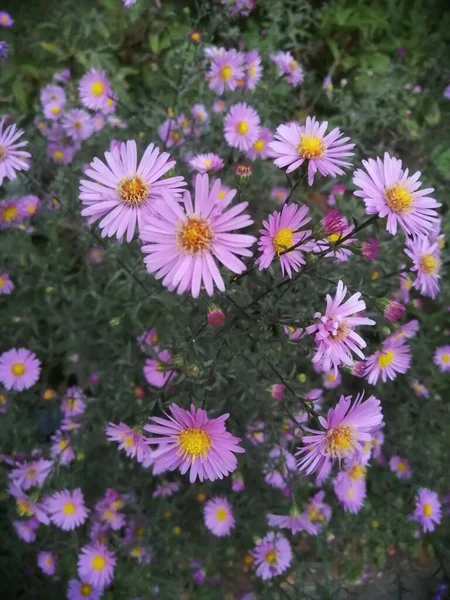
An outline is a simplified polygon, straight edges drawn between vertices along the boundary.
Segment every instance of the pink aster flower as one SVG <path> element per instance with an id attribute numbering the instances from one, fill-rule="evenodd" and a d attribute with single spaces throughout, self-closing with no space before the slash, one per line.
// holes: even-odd
<path id="1" fill-rule="evenodd" d="M 80 198 L 85 208 L 81 211 L 82 216 L 89 216 L 90 224 L 101 218 L 100 227 L 102 231 L 102 237 L 115 235 L 120 240 L 125 234 L 128 242 L 132 241 L 137 223 L 140 230 L 156 202 L 165 194 L 174 200 L 179 197 L 181 188 L 186 184 L 182 176 L 163 178 L 165 174 L 175 166 L 176 162 L 169 160 L 169 154 L 162 153 L 151 143 L 147 148 L 138 166 L 136 141 L 130 141 L 121 144 L 120 149 L 105 153 L 106 165 L 95 157 L 86 174 L 94 181 L 80 180 Z"/>
<path id="2" fill-rule="evenodd" d="M 46 507 L 41 503 L 36 501 L 25 493 L 15 482 L 10 484 L 8 491 L 16 500 L 17 512 L 21 517 L 34 517 L 40 523 L 47 525 L 51 522 L 48 516 Z"/>
<path id="3" fill-rule="evenodd" d="M 71 386 L 73 387 L 68 388 L 63 398 L 61 406 L 61 410 L 65 417 L 73 417 L 78 416 L 84 413 L 86 406 L 85 402 L 86 398 L 84 394 L 82 389 L 76 386 Z"/>
<path id="4" fill-rule="evenodd" d="M 283 331 L 284 329 L 284 333 L 288 336 L 290 341 L 296 341 L 300 339 L 303 335 L 305 329 L 297 327 L 291 326 L 284 326 Z"/>
<path id="5" fill-rule="evenodd" d="M 72 109 L 63 116 L 62 125 L 68 137 L 77 142 L 84 140 L 90 137 L 94 130 L 92 119 L 90 114 L 86 111 L 82 109 Z"/>
<path id="6" fill-rule="evenodd" d="M 265 127 L 261 127 L 259 135 L 256 140 L 252 145 L 250 149 L 246 151 L 246 155 L 249 159 L 253 161 L 257 159 L 265 159 L 270 156 L 270 151 L 269 144 L 273 139 L 273 135 L 271 131 Z"/>
<path id="7" fill-rule="evenodd" d="M 387 321 L 392 322 L 396 322 L 400 320 L 405 313 L 406 309 L 404 305 L 394 300 L 392 300 L 387 302 L 384 311 L 384 317 Z"/>
<path id="8" fill-rule="evenodd" d="M 108 441 L 114 441 L 119 442 L 119 450 L 125 450 L 126 455 L 131 458 L 136 458 L 139 463 L 142 463 L 148 456 L 150 452 L 147 438 L 138 430 L 133 429 L 123 423 L 117 424 L 109 423 L 105 430 Z"/>
<path id="9" fill-rule="evenodd" d="M 330 210 L 321 221 L 321 225 L 326 237 L 316 242 L 313 248 L 314 252 L 326 252 L 325 257 L 333 258 L 340 262 L 346 262 L 353 253 L 348 247 L 357 242 L 356 238 L 349 237 L 354 229 L 354 225 L 350 225 L 345 217 L 336 210 Z M 338 247 L 333 245 L 339 242 Z"/>
<path id="10" fill-rule="evenodd" d="M 56 561 L 55 557 L 53 553 L 48 551 L 41 551 L 38 555 L 37 561 L 38 567 L 42 570 L 44 574 L 51 576 L 55 574 L 56 568 Z"/>
<path id="11" fill-rule="evenodd" d="M 224 136 L 229 146 L 237 148 L 242 151 L 246 151 L 250 150 L 253 144 L 257 141 L 260 134 L 260 118 L 257 112 L 246 103 L 239 103 L 232 106 L 229 111 L 224 120 Z"/>
<path id="12" fill-rule="evenodd" d="M 34 195 L 27 195 L 20 198 L 19 202 L 24 215 L 28 217 L 32 217 L 38 210 L 40 203 L 40 201 L 38 197 Z"/>
<path id="13" fill-rule="evenodd" d="M 0 122 L 0 187 L 5 177 L 13 181 L 16 177 L 16 171 L 26 171 L 31 167 L 28 159 L 32 158 L 30 154 L 20 149 L 27 145 L 27 141 L 18 142 L 17 140 L 24 134 L 23 130 L 18 130 L 14 123 L 4 129 L 7 120 L 5 116 Z"/>
<path id="14" fill-rule="evenodd" d="M 389 462 L 389 466 L 390 470 L 396 474 L 399 479 L 410 479 L 412 474 L 409 462 L 406 458 L 403 458 L 399 456 L 392 456 Z"/>
<path id="15" fill-rule="evenodd" d="M 154 498 L 161 497 L 166 498 L 170 497 L 179 491 L 181 487 L 179 482 L 173 482 L 163 481 L 156 486 L 154 491 L 152 495 Z"/>
<path id="16" fill-rule="evenodd" d="M 370 384 L 375 385 L 381 377 L 384 384 L 387 380 L 394 380 L 398 373 L 403 374 L 409 370 L 411 359 L 410 347 L 401 340 L 394 341 L 388 338 L 383 342 L 382 349 L 367 357 L 365 361 L 365 369 L 364 374 Z"/>
<path id="17" fill-rule="evenodd" d="M 336 177 L 345 173 L 341 167 L 347 167 L 351 165 L 345 158 L 353 155 L 354 144 L 348 142 L 350 138 L 344 137 L 338 128 L 333 129 L 329 134 L 324 135 L 328 126 L 328 122 L 319 123 L 315 117 L 307 117 L 305 126 L 301 126 L 296 123 L 284 124 L 278 127 L 275 134 L 275 141 L 270 143 L 269 146 L 275 157 L 274 164 L 280 168 L 287 167 L 286 172 L 288 174 L 297 169 L 306 161 L 308 161 L 308 185 L 313 185 L 315 173 L 319 171 L 324 176 Z"/>
<path id="18" fill-rule="evenodd" d="M 285 201 L 289 194 L 289 192 L 288 188 L 282 187 L 276 187 L 271 190 L 271 195 L 270 193 L 271 198 L 277 202 L 279 204 L 284 204 Z"/>
<path id="19" fill-rule="evenodd" d="M 411 385 L 411 387 L 415 393 L 419 398 L 424 398 L 428 399 L 430 395 L 429 390 L 422 383 L 417 380 L 414 380 Z"/>
<path id="20" fill-rule="evenodd" d="M 152 423 L 144 427 L 145 431 L 162 436 L 148 439 L 150 444 L 158 444 L 159 448 L 151 454 L 156 462 L 172 471 L 178 468 L 183 475 L 190 470 L 190 482 L 193 483 L 198 477 L 200 481 L 221 479 L 236 470 L 237 464 L 235 453 L 245 452 L 239 445 L 240 439 L 227 432 L 224 424 L 230 414 L 225 414 L 217 418 L 209 419 L 205 410 L 197 409 L 192 403 L 189 412 L 173 404 L 169 407 L 171 414 L 167 418 L 151 417 Z"/>
<path id="21" fill-rule="evenodd" d="M 294 507 L 289 515 L 282 515 L 268 514 L 267 517 L 268 525 L 271 527 L 278 527 L 282 529 L 286 529 L 290 530 L 293 535 L 305 530 L 306 520 L 304 516 L 300 514 L 297 508 Z"/>
<path id="22" fill-rule="evenodd" d="M 27 349 L 21 348 L 7 351 L 0 355 L 0 381 L 7 390 L 11 390 L 22 391 L 31 387 L 38 381 L 41 369 L 40 362 L 34 353 Z"/>
<path id="23" fill-rule="evenodd" d="M 372 239 L 362 242 L 361 247 L 361 251 L 363 256 L 369 260 L 373 261 L 377 259 L 379 255 L 380 245 L 376 238 L 372 238 Z"/>
<path id="24" fill-rule="evenodd" d="M 275 211 L 270 215 L 267 221 L 263 221 L 263 227 L 260 231 L 261 236 L 257 246 L 262 255 L 255 261 L 260 270 L 268 268 L 275 258 L 278 256 L 283 277 L 286 273 L 291 279 L 294 272 L 298 272 L 301 266 L 305 264 L 304 251 L 310 249 L 307 244 L 298 244 L 306 241 L 311 235 L 311 230 L 298 231 L 312 219 L 307 216 L 308 208 L 305 204 L 300 208 L 295 204 L 283 205 L 281 212 Z M 295 250 L 287 252 L 287 249 L 299 245 Z"/>
<path id="25" fill-rule="evenodd" d="M 10 278 L 9 274 L 5 272 L 0 272 L 0 295 L 9 295 L 13 291 L 15 287 L 14 284 Z"/>
<path id="26" fill-rule="evenodd" d="M 103 594 L 103 588 L 94 588 L 91 584 L 75 579 L 70 579 L 67 592 L 67 600 L 99 600 Z"/>
<path id="27" fill-rule="evenodd" d="M 353 193 L 364 200 L 367 214 L 377 214 L 382 218 L 387 217 L 387 231 L 394 236 L 399 225 L 407 235 L 425 236 L 429 235 L 438 217 L 435 209 L 442 205 L 428 195 L 435 190 L 431 188 L 420 190 L 421 182 L 418 181 L 421 174 L 419 171 L 410 177 L 408 169 L 402 170 L 402 161 L 391 156 L 386 152 L 383 159 L 379 158 L 362 161 L 367 173 L 360 169 L 354 171 L 353 184 L 360 189 Z"/>
<path id="28" fill-rule="evenodd" d="M 199 154 L 193 157 L 189 162 L 190 166 L 196 171 L 200 173 L 205 173 L 211 171 L 217 171 L 223 168 L 224 162 L 222 158 L 217 155 L 213 153 L 207 153 L 205 154 Z"/>
<path id="29" fill-rule="evenodd" d="M 137 342 L 141 351 L 153 350 L 154 352 L 158 352 L 158 335 L 156 327 L 151 329 L 144 332 L 137 338 Z"/>
<path id="30" fill-rule="evenodd" d="M 231 531 L 235 526 L 235 521 L 230 504 L 225 497 L 215 497 L 204 504 L 204 523 L 208 530 L 214 535 L 219 537 L 228 536 L 230 535 Z"/>
<path id="31" fill-rule="evenodd" d="M 10 15 L 5 11 L 0 11 L 0 26 L 7 27 L 12 27 L 14 23 L 14 21 Z"/>
<path id="32" fill-rule="evenodd" d="M 323 528 L 325 524 L 329 522 L 331 518 L 332 512 L 331 508 L 328 504 L 324 502 L 325 493 L 322 489 L 314 495 L 310 500 L 306 509 L 302 515 L 304 528 L 310 535 L 318 535 Z"/>
<path id="33" fill-rule="evenodd" d="M 342 384 L 342 376 L 339 370 L 335 372 L 334 370 L 329 370 L 331 371 L 324 372 L 322 376 L 323 378 L 323 384 L 324 388 L 329 389 L 334 389 L 338 387 Z"/>
<path id="34" fill-rule="evenodd" d="M 334 490 L 338 499 L 344 510 L 356 515 L 363 507 L 366 496 L 366 480 L 363 478 L 349 482 L 345 472 L 342 471 L 334 478 L 333 483 Z"/>
<path id="35" fill-rule="evenodd" d="M 100 264 L 103 262 L 104 258 L 104 249 L 99 247 L 93 247 L 89 249 L 88 253 L 88 257 L 91 263 L 94 264 Z"/>
<path id="36" fill-rule="evenodd" d="M 27 490 L 38 485 L 42 485 L 49 474 L 53 465 L 53 461 L 41 459 L 29 462 L 24 462 L 12 470 L 9 476 L 13 483 L 24 490 Z"/>
<path id="37" fill-rule="evenodd" d="M 145 379 L 149 385 L 159 388 L 165 387 L 176 375 L 176 371 L 170 367 L 171 359 L 171 353 L 167 350 L 163 350 L 158 355 L 158 359 L 146 359 L 143 370 Z"/>
<path id="38" fill-rule="evenodd" d="M 278 52 L 270 55 L 270 60 L 278 67 L 279 75 L 281 76 L 285 76 L 288 83 L 294 87 L 295 87 L 302 83 L 304 79 L 304 74 L 303 70 L 299 64 L 294 58 L 290 52 Z"/>
<path id="39" fill-rule="evenodd" d="M 92 68 L 81 79 L 78 87 L 80 100 L 83 105 L 92 110 L 98 110 L 102 111 L 106 108 L 107 101 L 111 91 L 111 87 L 104 71 L 100 71 Z"/>
<path id="40" fill-rule="evenodd" d="M 433 361 L 440 371 L 445 373 L 450 371 L 450 345 L 444 345 L 436 348 L 434 355 Z"/>
<path id="41" fill-rule="evenodd" d="M 68 465 L 70 463 L 75 459 L 75 453 L 73 449 L 70 445 L 69 437 L 64 431 L 58 430 L 51 438 L 52 443 L 51 448 L 51 456 L 56 459 L 59 456 L 59 464 L 62 466 Z"/>
<path id="42" fill-rule="evenodd" d="M 65 83 L 71 78 L 71 73 L 69 69 L 64 69 L 63 71 L 57 72 L 53 74 L 53 80 L 58 82 Z"/>
<path id="43" fill-rule="evenodd" d="M 261 58 L 259 53 L 256 49 L 245 53 L 246 84 L 247 88 L 250 90 L 254 90 L 256 87 L 262 76 L 262 71 Z"/>
<path id="44" fill-rule="evenodd" d="M 440 286 L 439 282 L 440 276 L 439 272 L 441 264 L 440 255 L 440 251 L 437 243 L 431 243 L 427 238 L 408 241 L 404 252 L 410 257 L 413 262 L 412 271 L 418 273 L 412 286 L 419 291 L 421 295 L 428 296 L 433 299 L 439 294 Z"/>
<path id="45" fill-rule="evenodd" d="M 213 104 L 212 109 L 214 113 L 219 114 L 223 113 L 226 109 L 226 105 L 224 101 L 220 100 L 216 100 Z"/>
<path id="46" fill-rule="evenodd" d="M 12 523 L 15 530 L 19 538 L 27 543 L 33 543 L 36 539 L 36 530 L 39 528 L 40 524 L 38 520 L 34 518 L 24 520 L 14 520 Z"/>
<path id="47" fill-rule="evenodd" d="M 319 421 L 323 429 L 319 431 L 306 429 L 311 435 L 307 435 L 302 438 L 303 446 L 296 455 L 301 457 L 298 462 L 298 468 L 310 474 L 316 471 L 320 473 L 328 459 L 337 460 L 344 458 L 351 458 L 356 453 L 361 452 L 363 448 L 362 443 L 370 441 L 372 431 L 381 424 L 383 419 L 380 401 L 372 395 L 363 402 L 363 394 L 357 396 L 353 405 L 351 396 L 346 397 L 342 395 L 336 407 L 329 410 L 326 418 L 319 416 Z"/>
<path id="48" fill-rule="evenodd" d="M 60 119 L 63 114 L 63 106 L 57 101 L 53 101 L 44 105 L 43 108 L 44 115 L 48 120 L 56 121 Z"/>
<path id="49" fill-rule="evenodd" d="M 430 532 L 434 531 L 436 525 L 440 524 L 441 520 L 441 504 L 439 500 L 438 495 L 436 492 L 426 488 L 419 488 L 416 498 L 416 507 L 411 519 L 418 522 L 421 526 L 424 532 Z"/>
<path id="50" fill-rule="evenodd" d="M 54 162 L 58 164 L 70 164 L 79 148 L 79 145 L 64 145 L 57 143 L 50 143 L 47 149 L 47 153 L 50 159 Z"/>
<path id="51" fill-rule="evenodd" d="M 113 580 L 116 561 L 115 555 L 103 544 L 97 543 L 83 547 L 78 558 L 78 574 L 81 580 L 97 588 L 103 588 L 109 585 Z"/>
<path id="52" fill-rule="evenodd" d="M 164 148 L 178 147 L 184 143 L 184 139 L 182 136 L 182 130 L 174 119 L 166 119 L 158 128 L 158 134 L 163 143 Z"/>
<path id="53" fill-rule="evenodd" d="M 196 176 L 194 205 L 188 192 L 184 196 L 184 205 L 180 205 L 167 194 L 165 204 L 159 203 L 155 208 L 155 213 L 148 218 L 141 237 L 144 243 L 141 250 L 147 255 L 144 259 L 148 272 L 153 273 L 157 279 L 162 279 L 162 284 L 172 291 L 176 289 L 179 295 L 189 289 L 195 299 L 199 296 L 202 282 L 209 296 L 214 294 L 214 283 L 221 292 L 225 291 L 225 285 L 216 263 L 215 258 L 232 272 L 239 274 L 245 271 L 246 266 L 236 255 L 251 256 L 252 252 L 248 248 L 253 245 L 255 238 L 249 235 L 230 233 L 234 230 L 243 228 L 254 223 L 250 217 L 241 213 L 247 207 L 247 203 L 242 203 L 228 210 L 219 211 L 216 207 L 221 180 L 216 180 L 210 191 L 208 174 Z"/>
<path id="54" fill-rule="evenodd" d="M 0 201 L 0 230 L 7 229 L 16 228 L 21 225 L 26 216 L 19 198 L 12 198 Z"/>
<path id="55" fill-rule="evenodd" d="M 195 104 L 191 109 L 191 113 L 195 120 L 197 124 L 206 124 L 209 120 L 209 115 L 204 105 L 202 104 Z"/>
<path id="56" fill-rule="evenodd" d="M 279 533 L 269 532 L 264 538 L 258 541 L 254 549 L 250 553 L 253 557 L 256 568 L 256 575 L 263 580 L 268 580 L 285 572 L 289 567 L 292 561 L 292 552 L 291 547 L 287 539 Z"/>
<path id="57" fill-rule="evenodd" d="M 342 281 L 339 281 L 334 300 L 330 295 L 326 295 L 326 308 L 325 315 L 315 313 L 316 322 L 305 329 L 308 334 L 314 333 L 317 347 L 317 351 L 312 360 L 313 363 L 322 362 L 323 371 L 330 371 L 333 367 L 336 374 L 338 365 L 343 363 L 349 366 L 353 364 L 352 352 L 364 360 L 361 349 L 366 347 L 366 342 L 354 331 L 354 327 L 360 325 L 375 325 L 374 321 L 368 318 L 357 316 L 350 316 L 365 310 L 366 306 L 364 301 L 360 299 L 361 295 L 359 292 L 350 297 L 347 301 L 343 303 L 347 290 Z"/>
<path id="58" fill-rule="evenodd" d="M 244 56 L 234 49 L 228 50 L 224 48 L 219 48 L 211 58 L 211 65 L 207 77 L 210 89 L 219 95 L 223 94 L 225 90 L 232 91 L 236 89 L 239 80 L 244 78 Z"/>
<path id="59" fill-rule="evenodd" d="M 54 103 L 58 104 L 62 109 L 66 102 L 66 96 L 65 92 L 63 88 L 57 85 L 50 84 L 41 89 L 40 95 L 40 100 L 43 107 L 49 104 Z"/>
<path id="60" fill-rule="evenodd" d="M 406 323 L 400 327 L 386 339 L 385 341 L 390 340 L 395 341 L 413 338 L 416 336 L 420 328 L 419 320 L 411 320 Z"/>

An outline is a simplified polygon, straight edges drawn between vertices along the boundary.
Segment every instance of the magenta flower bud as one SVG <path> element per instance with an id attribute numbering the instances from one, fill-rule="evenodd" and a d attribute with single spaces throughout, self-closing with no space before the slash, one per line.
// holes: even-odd
<path id="1" fill-rule="evenodd" d="M 88 380 L 90 384 L 95 384 L 99 382 L 101 376 L 100 373 L 96 372 L 94 372 L 90 374 L 89 373 Z"/>
<path id="2" fill-rule="evenodd" d="M 366 242 L 362 242 L 362 255 L 370 260 L 377 260 L 379 253 L 379 243 L 376 238 L 372 238 L 372 239 Z"/>
<path id="3" fill-rule="evenodd" d="M 208 312 L 207 317 L 207 321 L 210 326 L 215 328 L 219 328 L 223 326 L 225 322 L 225 315 L 222 310 L 215 306 L 212 306 Z"/>
<path id="4" fill-rule="evenodd" d="M 286 388 L 285 385 L 281 384 L 273 384 L 270 388 L 271 394 L 274 399 L 279 402 L 282 401 Z"/>
<path id="5" fill-rule="evenodd" d="M 396 322 L 400 320 L 404 314 L 406 310 L 404 306 L 400 303 L 396 301 L 389 301 L 386 306 L 384 313 L 384 318 L 391 322 Z"/>
<path id="6" fill-rule="evenodd" d="M 249 165 L 239 164 L 236 168 L 235 173 L 237 178 L 241 183 L 246 182 L 251 176 L 253 171 L 251 166 Z"/>
<path id="7" fill-rule="evenodd" d="M 364 361 L 355 361 L 351 370 L 352 375 L 361 379 L 364 375 L 365 366 Z"/>
<path id="8" fill-rule="evenodd" d="M 333 209 L 328 211 L 321 221 L 321 224 L 326 235 L 341 234 L 347 226 L 347 224 L 342 214 L 337 210 Z"/>

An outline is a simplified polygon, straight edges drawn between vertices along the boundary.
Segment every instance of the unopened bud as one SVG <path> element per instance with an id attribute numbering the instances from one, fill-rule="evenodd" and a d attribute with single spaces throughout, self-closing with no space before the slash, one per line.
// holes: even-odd
<path id="1" fill-rule="evenodd" d="M 207 316 L 207 320 L 208 324 L 212 327 L 217 328 L 223 327 L 225 320 L 225 315 L 221 309 L 214 305 L 210 307 Z"/>

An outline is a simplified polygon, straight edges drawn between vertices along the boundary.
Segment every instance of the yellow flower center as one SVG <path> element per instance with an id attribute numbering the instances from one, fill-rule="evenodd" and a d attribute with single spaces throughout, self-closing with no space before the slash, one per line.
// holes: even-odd
<path id="1" fill-rule="evenodd" d="M 4 278 L 0 276 L 0 288 L 2 288 L 5 284 L 5 280 Z"/>
<path id="2" fill-rule="evenodd" d="M 171 134 L 171 139 L 176 142 L 177 141 L 179 140 L 181 136 L 180 135 L 178 132 L 174 131 Z"/>
<path id="3" fill-rule="evenodd" d="M 124 438 L 123 443 L 128 447 L 133 447 L 134 445 L 134 439 L 131 435 Z"/>
<path id="4" fill-rule="evenodd" d="M 5 16 L 3 16 L 2 19 L 2 23 L 7 24 L 8 24 L 8 18 Z"/>
<path id="5" fill-rule="evenodd" d="M 302 133 L 300 142 L 297 146 L 297 150 L 300 156 L 304 159 L 315 159 L 319 158 L 323 156 L 325 152 L 325 145 L 322 137 L 315 136 L 311 136 L 311 134 L 306 134 Z"/>
<path id="6" fill-rule="evenodd" d="M 298 65 L 297 61 L 293 60 L 291 60 L 288 64 L 288 66 L 289 70 L 294 71 L 298 69 Z"/>
<path id="7" fill-rule="evenodd" d="M 445 353 L 441 355 L 441 360 L 444 364 L 448 364 L 450 361 L 450 354 L 446 353 Z"/>
<path id="8" fill-rule="evenodd" d="M 278 559 L 278 558 L 276 550 L 273 550 L 273 549 L 268 552 L 267 553 L 265 557 L 265 561 L 271 565 L 276 564 Z"/>
<path id="9" fill-rule="evenodd" d="M 5 159 L 7 154 L 7 150 L 5 146 L 1 145 L 0 146 L 0 162 L 1 162 Z"/>
<path id="10" fill-rule="evenodd" d="M 333 373 L 329 373 L 327 376 L 327 380 L 330 382 L 332 382 L 336 381 L 336 377 Z"/>
<path id="11" fill-rule="evenodd" d="M 354 448 L 354 430 L 351 425 L 343 423 L 327 431 L 325 438 L 326 449 L 329 455 L 334 458 L 341 458 Z"/>
<path id="12" fill-rule="evenodd" d="M 199 216 L 190 216 L 181 226 L 177 234 L 177 242 L 179 247 L 189 254 L 199 254 L 209 249 L 214 237 L 212 229 L 208 220 Z"/>
<path id="13" fill-rule="evenodd" d="M 80 590 L 81 596 L 86 597 L 88 597 L 92 592 L 92 587 L 90 584 L 86 584 L 86 583 L 81 585 Z"/>
<path id="14" fill-rule="evenodd" d="M 55 394 L 53 390 L 51 389 L 47 389 L 46 391 L 45 389 L 43 396 L 45 400 L 52 400 L 55 396 Z"/>
<path id="15" fill-rule="evenodd" d="M 67 407 L 71 410 L 74 410 L 76 406 L 76 399 L 72 398 L 67 398 L 66 403 L 67 403 Z"/>
<path id="16" fill-rule="evenodd" d="M 251 77 L 255 77 L 256 75 L 256 67 L 254 63 L 252 63 L 249 68 L 249 74 Z"/>
<path id="17" fill-rule="evenodd" d="M 3 216 L 4 221 L 9 222 L 10 222 L 17 217 L 18 213 L 17 207 L 13 206 L 9 206 L 4 209 L 2 214 Z"/>
<path id="18" fill-rule="evenodd" d="M 0 394 L 0 406 L 2 406 L 6 404 L 6 396 L 2 394 Z"/>
<path id="19" fill-rule="evenodd" d="M 423 506 L 423 514 L 425 517 L 429 517 L 431 516 L 433 511 L 432 507 L 430 503 L 425 503 Z"/>
<path id="20" fill-rule="evenodd" d="M 14 363 L 11 368 L 11 371 L 13 375 L 17 377 L 20 376 L 24 375 L 24 374 L 26 370 L 24 363 L 18 362 L 19 363 Z"/>
<path id="21" fill-rule="evenodd" d="M 398 471 L 403 473 L 407 471 L 407 468 L 404 462 L 399 462 L 398 465 Z"/>
<path id="22" fill-rule="evenodd" d="M 293 231 L 289 228 L 283 228 L 278 231 L 275 235 L 272 242 L 275 252 L 279 255 L 286 250 L 294 245 L 293 242 Z"/>
<path id="23" fill-rule="evenodd" d="M 412 281 L 409 279 L 404 279 L 403 282 L 403 286 L 406 290 L 410 290 L 412 286 Z"/>
<path id="24" fill-rule="evenodd" d="M 106 510 L 103 516 L 103 520 L 110 521 L 108 522 L 113 522 L 115 519 L 115 512 L 114 514 L 110 509 Z"/>
<path id="25" fill-rule="evenodd" d="M 253 557 L 251 555 L 247 554 L 244 558 L 244 563 L 247 565 L 251 565 L 253 562 Z"/>
<path id="26" fill-rule="evenodd" d="M 249 129 L 249 124 L 245 121 L 241 120 L 243 121 L 239 121 L 236 126 L 236 131 L 241 135 L 245 135 L 248 133 Z"/>
<path id="27" fill-rule="evenodd" d="M 430 254 L 423 254 L 419 260 L 420 267 L 423 273 L 427 275 L 432 275 L 436 274 L 438 270 L 439 262 L 437 258 Z"/>
<path id="28" fill-rule="evenodd" d="M 204 459 L 213 444 L 211 436 L 202 429 L 196 428 L 188 428 L 175 435 L 178 439 L 179 448 L 179 452 L 183 454 L 183 458 L 190 457 L 194 460 L 199 456 Z"/>
<path id="29" fill-rule="evenodd" d="M 103 83 L 99 81 L 95 82 L 91 85 L 91 91 L 94 96 L 99 97 L 104 93 L 105 87 Z"/>
<path id="30" fill-rule="evenodd" d="M 386 352 L 382 352 L 378 357 L 378 364 L 381 369 L 383 369 L 392 364 L 393 361 L 395 356 L 393 351 L 391 350 L 387 350 Z"/>
<path id="31" fill-rule="evenodd" d="M 204 166 L 209 169 L 211 166 L 211 160 L 209 159 L 205 159 L 204 162 Z"/>
<path id="32" fill-rule="evenodd" d="M 130 552 L 130 555 L 136 558 L 138 558 L 142 556 L 144 552 L 143 548 L 138 546 L 134 547 L 133 547 Z"/>
<path id="33" fill-rule="evenodd" d="M 37 471 L 33 468 L 29 468 L 26 473 L 26 477 L 29 481 L 30 480 L 34 479 L 37 475 Z"/>
<path id="34" fill-rule="evenodd" d="M 67 440 L 64 439 L 60 441 L 58 445 L 59 449 L 61 452 L 65 450 L 68 446 L 69 444 Z"/>
<path id="35" fill-rule="evenodd" d="M 55 150 L 53 153 L 53 157 L 57 160 L 62 160 L 64 156 L 63 152 L 59 150 Z"/>
<path id="36" fill-rule="evenodd" d="M 337 329 L 335 334 L 331 334 L 331 339 L 336 342 L 341 342 L 345 340 L 349 334 L 350 333 L 350 329 L 346 321 L 342 321 L 344 322 L 340 323 Z"/>
<path id="37" fill-rule="evenodd" d="M 363 467 L 365 466 L 358 464 L 356 464 L 352 466 L 348 472 L 348 474 L 351 479 L 358 480 L 365 478 L 366 472 L 366 467 Z"/>
<path id="38" fill-rule="evenodd" d="M 66 502 L 63 507 L 63 511 L 64 515 L 71 515 L 75 514 L 76 510 L 76 507 L 74 503 L 72 502 Z"/>
<path id="39" fill-rule="evenodd" d="M 133 207 L 139 207 L 145 202 L 148 197 L 150 189 L 148 185 L 140 175 L 136 174 L 134 176 L 128 177 L 124 177 L 119 183 L 117 190 L 119 196 L 121 200 L 126 206 Z"/>
<path id="40" fill-rule="evenodd" d="M 224 199 L 226 195 L 226 191 L 224 190 L 220 190 L 218 194 L 218 198 L 219 200 L 223 200 Z"/>
<path id="41" fill-rule="evenodd" d="M 113 106 L 114 102 L 114 100 L 113 99 L 108 97 L 107 101 L 106 102 L 107 106 L 109 107 Z"/>
<path id="42" fill-rule="evenodd" d="M 262 152 L 262 151 L 265 147 L 265 142 L 263 139 L 259 139 L 253 144 L 253 148 L 255 152 Z"/>
<path id="43" fill-rule="evenodd" d="M 216 510 L 216 517 L 219 522 L 224 522 L 227 518 L 227 512 L 224 508 L 220 508 Z"/>
<path id="44" fill-rule="evenodd" d="M 73 123 L 73 127 L 78 131 L 80 131 L 82 128 L 82 124 L 79 120 L 75 120 Z"/>
<path id="45" fill-rule="evenodd" d="M 34 214 L 36 210 L 36 206 L 34 204 L 30 204 L 27 208 L 27 212 L 30 214 Z"/>
<path id="46" fill-rule="evenodd" d="M 232 77 L 233 71 L 231 67 L 232 66 L 226 65 L 224 66 L 223 66 L 220 72 L 220 77 L 225 81 L 227 81 Z"/>
<path id="47" fill-rule="evenodd" d="M 335 233 L 328 236 L 328 241 L 331 243 L 335 243 L 341 238 L 341 234 L 337 233 Z"/>
<path id="48" fill-rule="evenodd" d="M 91 567 L 95 570 L 99 571 L 103 570 L 106 566 L 106 561 L 105 559 L 102 555 L 98 554 L 92 558 L 91 565 Z"/>
<path id="49" fill-rule="evenodd" d="M 51 567 L 53 565 L 53 561 L 51 556 L 47 555 L 44 561 L 47 567 Z"/>
<path id="50" fill-rule="evenodd" d="M 51 111 L 53 115 L 57 115 L 59 114 L 61 109 L 59 108 L 61 107 L 55 106 L 51 109 Z"/>
<path id="51" fill-rule="evenodd" d="M 385 193 L 386 201 L 391 210 L 396 213 L 403 214 L 410 212 L 411 205 L 414 199 L 413 197 L 403 185 L 397 185 L 399 184 L 392 186 L 387 188 Z"/>
<path id="52" fill-rule="evenodd" d="M 33 516 L 34 512 L 31 507 L 29 502 L 25 500 L 17 500 L 16 504 L 17 506 L 17 513 L 22 517 L 29 517 Z"/>

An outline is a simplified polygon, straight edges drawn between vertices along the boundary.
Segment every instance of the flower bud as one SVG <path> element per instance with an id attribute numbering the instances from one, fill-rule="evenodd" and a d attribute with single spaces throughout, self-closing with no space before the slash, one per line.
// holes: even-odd
<path id="1" fill-rule="evenodd" d="M 225 320 L 225 315 L 221 309 L 214 305 L 212 305 L 209 310 L 207 316 L 207 320 L 208 324 L 212 327 L 217 328 L 223 327 Z"/>
<path id="2" fill-rule="evenodd" d="M 384 311 L 384 317 L 387 321 L 392 322 L 396 322 L 400 320 L 406 311 L 405 306 L 400 303 L 396 301 L 387 301 Z"/>

